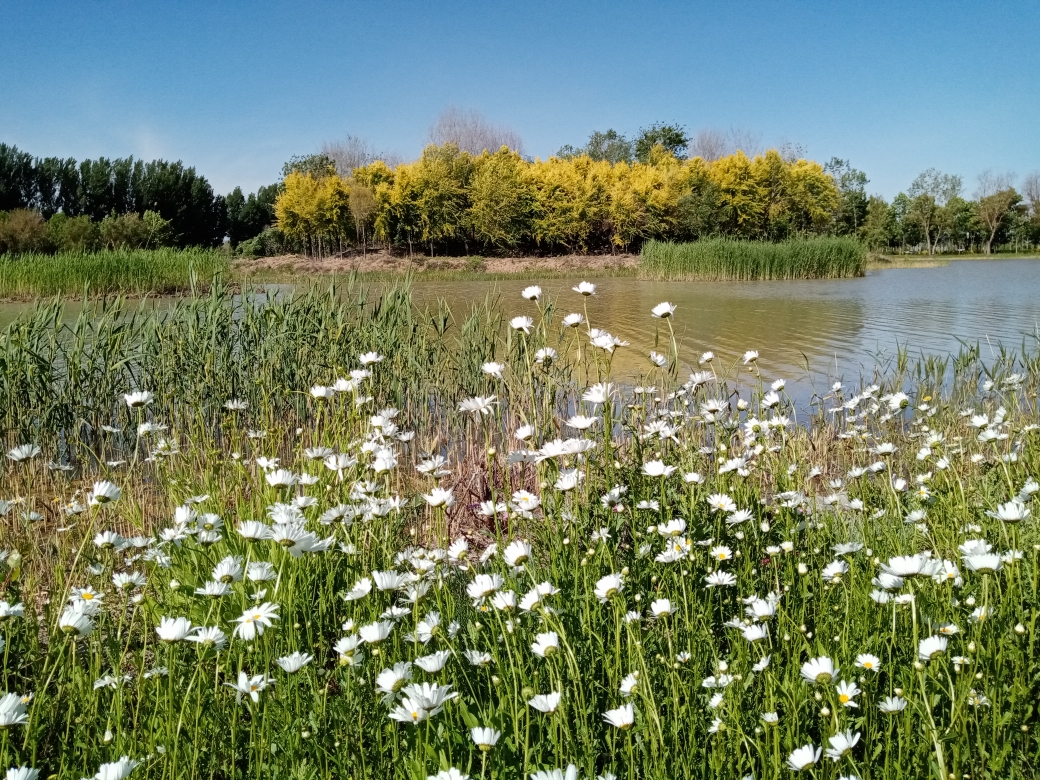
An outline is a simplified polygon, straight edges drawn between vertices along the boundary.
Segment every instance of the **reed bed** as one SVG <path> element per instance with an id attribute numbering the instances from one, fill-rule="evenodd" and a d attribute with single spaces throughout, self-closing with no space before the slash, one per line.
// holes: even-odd
<path id="1" fill-rule="evenodd" d="M 705 353 L 695 373 L 679 376 L 671 323 L 683 314 L 664 302 L 646 317 L 672 348 L 652 355 L 637 385 L 614 382 L 610 361 L 624 341 L 586 321 L 583 283 L 561 308 L 529 287 L 530 312 L 505 323 L 490 300 L 459 317 L 443 307 L 415 310 L 406 287 L 371 296 L 363 287 L 280 299 L 236 299 L 220 288 L 159 313 L 109 301 L 67 324 L 54 303 L 12 325 L 0 340 L 0 371 L 9 451 L 2 471 L 0 761 L 20 778 L 435 778 L 814 778 L 1032 777 L 1040 757 L 1036 736 L 1038 580 L 1038 355 L 1003 353 L 986 365 L 972 348 L 952 358 L 897 362 L 890 374 L 867 386 L 834 386 L 799 418 L 781 377 L 762 377 L 754 351 L 731 360 Z"/>
<path id="2" fill-rule="evenodd" d="M 117 293 L 141 295 L 148 294 L 170 294 L 190 291 L 194 288 L 207 285 L 215 274 L 226 274 L 229 264 L 226 255 L 218 250 L 161 248 L 153 250 L 107 250 L 96 252 L 70 252 L 51 255 L 37 254 L 0 255 L 0 298 L 34 299 L 38 297 L 91 295 Z"/>
<path id="3" fill-rule="evenodd" d="M 787 240 L 782 242 L 748 241 L 720 238 L 687 243 L 652 241 L 646 243 L 641 251 L 640 274 L 645 278 L 664 280 L 746 281 L 751 280 L 778 280 L 857 277 L 865 275 L 866 247 L 855 239 L 846 237 L 813 237 Z"/>

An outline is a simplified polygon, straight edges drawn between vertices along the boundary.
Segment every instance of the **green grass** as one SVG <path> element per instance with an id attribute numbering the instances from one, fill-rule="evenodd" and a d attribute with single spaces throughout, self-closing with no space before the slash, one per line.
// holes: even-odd
<path id="1" fill-rule="evenodd" d="M 165 248 L 153 250 L 130 250 L 102 251 L 94 253 L 26 254 L 0 256 L 0 298 L 28 299 L 45 296 L 119 293 L 142 294 L 167 294 L 186 291 L 199 284 L 206 286 L 216 273 L 224 273 L 230 268 L 226 256 L 218 250 Z"/>
<path id="2" fill-rule="evenodd" d="M 712 239 L 689 243 L 651 241 L 644 245 L 641 255 L 640 276 L 661 280 L 756 280 L 838 278 L 863 276 L 866 260 L 866 248 L 855 239 L 842 237 L 820 237 L 791 240 L 777 243 L 726 239 Z"/>

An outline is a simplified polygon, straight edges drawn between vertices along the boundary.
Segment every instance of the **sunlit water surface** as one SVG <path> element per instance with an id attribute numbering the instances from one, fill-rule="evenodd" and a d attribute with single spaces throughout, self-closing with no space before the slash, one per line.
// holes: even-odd
<path id="1" fill-rule="evenodd" d="M 945 267 L 871 271 L 862 279 L 758 282 L 657 282 L 615 277 L 587 280 L 596 283 L 596 294 L 586 300 L 571 289 L 580 279 L 415 282 L 413 296 L 420 307 L 444 298 L 459 320 L 473 306 L 496 300 L 507 320 L 521 313 L 537 317 L 537 305 L 521 298 L 520 291 L 537 283 L 554 303 L 554 317 L 587 310 L 591 324 L 631 343 L 617 350 L 611 367 L 614 378 L 628 382 L 642 381 L 651 368 L 647 354 L 653 349 L 669 354 L 667 326 L 649 314 L 655 305 L 665 300 L 678 306 L 673 320 L 683 372 L 695 368 L 703 351 L 714 351 L 716 372 L 732 376 L 738 369 L 745 350 L 759 351 L 758 365 L 766 382 L 783 377 L 799 406 L 805 406 L 815 391 L 824 395 L 835 379 L 853 387 L 873 381 L 875 373 L 890 370 L 901 347 L 912 357 L 956 354 L 964 344 L 979 345 L 983 360 L 994 358 L 1000 345 L 1014 351 L 1035 350 L 1040 329 L 1040 261 L 1033 259 L 954 261 Z M 0 326 L 32 307 L 32 303 L 0 304 Z M 65 317 L 77 316 L 82 304 L 68 304 Z M 172 299 L 161 299 L 144 305 L 168 305 Z M 276 284 L 271 292 L 287 292 L 290 287 Z"/>
<path id="2" fill-rule="evenodd" d="M 1040 330 L 1040 261 L 1028 259 L 976 261 L 955 261 L 944 267 L 871 271 L 862 279 L 748 282 L 658 282 L 621 278 L 595 279 L 597 294 L 586 301 L 591 323 L 631 343 L 617 352 L 612 368 L 622 377 L 635 379 L 651 368 L 647 356 L 654 346 L 655 330 L 660 336 L 657 351 L 668 352 L 667 326 L 649 314 L 654 305 L 666 300 L 678 306 L 673 321 L 684 370 L 696 365 L 703 351 L 714 351 L 717 369 L 731 374 L 746 350 L 758 350 L 760 370 L 766 379 L 788 378 L 800 401 L 806 402 L 814 389 L 822 393 L 837 379 L 855 387 L 892 367 L 899 347 L 908 350 L 910 357 L 956 354 L 964 344 L 979 344 L 985 361 L 995 356 L 999 344 L 1018 352 L 1024 345 L 1035 351 Z M 458 312 L 492 295 L 498 298 L 507 316 L 537 313 L 533 304 L 520 298 L 521 289 L 535 282 L 527 281 L 418 282 L 414 293 L 420 303 L 442 297 Z M 582 296 L 571 290 L 577 280 L 548 280 L 538 283 L 555 303 L 557 317 L 584 310 Z"/>

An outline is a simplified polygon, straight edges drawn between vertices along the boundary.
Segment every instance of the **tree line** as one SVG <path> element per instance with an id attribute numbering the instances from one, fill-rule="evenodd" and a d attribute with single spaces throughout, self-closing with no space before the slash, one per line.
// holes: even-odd
<path id="1" fill-rule="evenodd" d="M 227 196 L 215 194 L 207 179 L 179 161 L 98 158 L 78 161 L 72 158 L 36 157 L 11 145 L 0 143 L 0 251 L 50 251 L 149 246 L 218 246 L 228 235 L 235 244 L 254 237 L 273 222 L 273 205 L 280 185 L 274 184 L 246 197 L 239 187 Z"/>
<path id="2" fill-rule="evenodd" d="M 837 178 L 842 194 L 842 218 L 846 228 L 853 228 L 871 249 L 885 251 L 912 252 L 983 252 L 988 254 L 1001 246 L 1009 246 L 1018 251 L 1040 247 L 1040 174 L 1031 174 L 1023 178 L 1021 194 L 1014 186 L 1015 177 L 1011 174 L 986 171 L 979 175 L 974 191 L 968 199 L 963 196 L 963 181 L 960 177 L 931 168 L 918 175 L 906 191 L 900 193 L 889 202 L 879 196 L 867 197 L 864 189 L 865 177 L 838 172 Z"/>
<path id="3" fill-rule="evenodd" d="M 633 251 L 647 239 L 695 240 L 710 236 L 779 240 L 798 235 L 828 233 L 840 204 L 840 192 L 832 176 L 819 163 L 785 156 L 775 149 L 751 159 L 740 151 L 709 163 L 700 158 L 682 159 L 660 142 L 634 162 L 598 160 L 583 152 L 530 161 L 507 147 L 474 155 L 450 143 L 428 145 L 417 160 L 392 166 L 378 160 L 355 168 L 345 176 L 326 155 L 315 155 L 288 171 L 275 206 L 277 225 L 288 240 L 315 254 L 337 251 L 345 244 L 365 246 L 372 239 L 393 248 L 423 253 Z"/>
<path id="4" fill-rule="evenodd" d="M 594 132 L 582 146 L 565 146 L 545 161 L 523 156 L 519 134 L 488 122 L 478 113 L 449 107 L 431 127 L 427 147 L 411 162 L 376 150 L 357 136 L 323 146 L 321 153 L 294 157 L 283 166 L 281 180 L 247 195 L 239 188 L 226 195 L 216 195 L 206 179 L 181 162 L 127 158 L 86 160 L 35 157 L 10 145 L 0 143 L 0 252 L 86 250 L 108 247 L 215 246 L 226 240 L 242 254 L 261 255 L 292 251 L 318 255 L 368 249 L 374 242 L 393 252 L 443 254 L 635 251 L 650 239 L 688 241 L 717 236 L 774 241 L 805 235 L 856 236 L 874 250 L 894 252 L 989 252 L 1004 245 L 1027 250 L 1040 246 L 1040 174 L 1027 175 L 1016 190 L 1014 176 L 985 172 L 969 197 L 960 177 L 928 168 L 891 201 L 867 193 L 868 177 L 837 157 L 822 165 L 807 159 L 802 148 L 787 143 L 768 150 L 748 131 L 703 130 L 692 136 L 680 125 L 655 123 L 630 138 L 612 129 Z"/>
<path id="5" fill-rule="evenodd" d="M 431 127 L 430 142 L 417 161 L 383 160 L 358 138 L 324 146 L 323 153 L 297 158 L 288 164 L 276 209 L 278 230 L 269 231 L 283 246 L 318 255 L 357 245 L 363 251 L 373 239 L 391 250 L 428 253 L 632 251 L 649 239 L 692 241 L 712 236 L 776 241 L 799 235 L 854 236 L 878 252 L 989 252 L 1007 244 L 1019 250 L 1040 246 L 1040 174 L 1025 177 L 1021 195 L 1008 174 L 983 173 L 971 198 L 963 197 L 963 179 L 928 168 L 891 202 L 867 194 L 868 177 L 845 160 L 833 158 L 822 166 L 805 158 L 804 149 L 790 143 L 766 150 L 749 131 L 706 129 L 692 136 L 681 126 L 656 122 L 630 138 L 612 129 L 592 133 L 583 146 L 564 146 L 546 161 L 521 156 L 517 134 L 491 125 L 476 114 L 450 109 Z"/>

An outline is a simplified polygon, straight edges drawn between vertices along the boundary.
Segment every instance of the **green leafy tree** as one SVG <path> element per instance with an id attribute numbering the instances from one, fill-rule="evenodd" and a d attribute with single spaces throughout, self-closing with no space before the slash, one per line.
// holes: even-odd
<path id="1" fill-rule="evenodd" d="M 688 240 L 695 240 L 712 237 L 719 234 L 719 226 L 730 220 L 730 215 L 722 199 L 719 186 L 705 176 L 693 181 L 691 188 L 678 199 L 678 223 L 679 237 Z"/>
<path id="2" fill-rule="evenodd" d="M 314 154 L 294 156 L 282 166 L 282 179 L 294 172 L 318 178 L 337 174 L 335 161 L 327 154 L 322 152 Z"/>
<path id="3" fill-rule="evenodd" d="M 887 203 L 882 197 L 872 196 L 867 201 L 864 218 L 859 230 L 859 235 L 869 248 L 876 250 L 888 248 L 899 242 L 899 224 L 895 209 Z"/>
<path id="4" fill-rule="evenodd" d="M 236 187 L 225 199 L 227 234 L 232 246 L 236 247 L 242 242 L 256 237 L 275 222 L 274 204 L 281 189 L 281 183 L 262 187 L 245 197 L 240 187 Z"/>
<path id="5" fill-rule="evenodd" d="M 940 212 L 935 199 L 931 194 L 923 193 L 911 199 L 909 203 L 905 218 L 909 222 L 916 225 L 919 229 L 925 243 L 928 254 L 934 254 L 934 239 Z"/>
<path id="6" fill-rule="evenodd" d="M 10 211 L 30 208 L 34 196 L 35 178 L 32 156 L 12 145 L 0 144 L 0 211 Z"/>
<path id="7" fill-rule="evenodd" d="M 148 229 L 140 215 L 132 212 L 124 214 L 111 214 L 102 219 L 98 227 L 101 245 L 108 249 L 132 249 L 144 247 L 148 239 Z"/>
<path id="8" fill-rule="evenodd" d="M 78 184 L 78 167 L 76 161 L 71 158 L 63 159 L 52 157 L 36 160 L 34 165 L 35 173 L 35 191 L 32 205 L 47 219 L 59 212 L 74 215 L 78 212 L 77 206 Z"/>
<path id="9" fill-rule="evenodd" d="M 976 192 L 978 217 L 986 229 L 984 241 L 985 253 L 990 254 L 999 231 L 1007 227 L 1015 208 L 1021 201 L 1021 196 L 1012 186 L 1012 176 L 1008 174 L 997 174 L 987 171 L 979 175 L 979 185 Z"/>
<path id="10" fill-rule="evenodd" d="M 70 216 L 64 212 L 57 212 L 48 221 L 48 228 L 51 238 L 51 242 L 58 252 L 90 252 L 97 249 L 99 237 L 97 225 L 89 219 L 86 215 Z"/>
<path id="11" fill-rule="evenodd" d="M 923 237 L 919 225 L 910 217 L 911 207 L 911 198 L 906 194 L 901 192 L 892 201 L 891 208 L 897 224 L 896 241 L 903 252 L 908 246 L 912 246 L 922 243 Z"/>
<path id="12" fill-rule="evenodd" d="M 852 167 L 849 161 L 834 157 L 824 165 L 824 170 L 832 176 L 838 188 L 840 201 L 835 217 L 835 232 L 840 235 L 856 235 L 865 219 L 868 200 L 865 189 L 869 181 L 865 173 Z"/>
<path id="13" fill-rule="evenodd" d="M 571 159 L 579 156 L 586 155 L 594 161 L 604 161 L 614 164 L 622 162 L 631 164 L 635 157 L 634 143 L 613 129 L 609 129 L 604 132 L 594 131 L 585 146 L 577 148 L 567 145 L 561 148 L 556 156 L 567 159 Z"/>
<path id="14" fill-rule="evenodd" d="M 634 142 L 634 154 L 636 159 L 641 162 L 647 162 L 650 158 L 651 150 L 655 147 L 660 146 L 677 158 L 684 157 L 691 138 L 684 128 L 678 125 L 672 125 L 661 123 L 656 123 L 648 127 L 641 129 Z"/>
<path id="15" fill-rule="evenodd" d="M 173 244 L 174 235 L 171 222 L 162 218 L 158 213 L 150 210 L 145 212 L 141 218 L 145 234 L 144 246 L 148 248 L 157 248 Z"/>
<path id="16" fill-rule="evenodd" d="M 950 199 L 941 210 L 941 218 L 940 223 L 945 236 L 954 249 L 963 251 L 979 241 L 981 225 L 978 216 L 977 204 L 957 196 Z"/>

